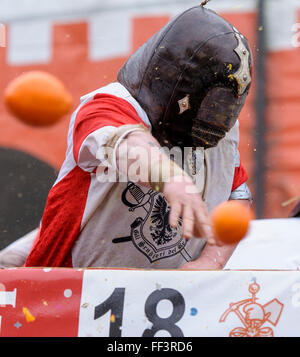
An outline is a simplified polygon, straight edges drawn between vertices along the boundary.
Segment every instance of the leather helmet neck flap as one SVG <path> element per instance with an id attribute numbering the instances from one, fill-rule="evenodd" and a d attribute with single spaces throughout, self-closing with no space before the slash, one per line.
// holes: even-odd
<path id="1" fill-rule="evenodd" d="M 215 146 L 234 125 L 243 106 L 250 87 L 252 58 L 248 42 L 232 25 L 214 12 L 201 6 L 196 6 L 186 11 L 173 19 L 142 46 L 132 55 L 118 72 L 118 81 L 125 86 L 146 112 L 152 124 L 152 133 L 162 146 L 199 147 L 209 148 Z"/>

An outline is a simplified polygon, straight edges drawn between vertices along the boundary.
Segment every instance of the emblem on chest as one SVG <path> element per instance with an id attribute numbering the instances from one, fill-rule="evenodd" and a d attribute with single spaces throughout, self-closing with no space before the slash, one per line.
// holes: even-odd
<path id="1" fill-rule="evenodd" d="M 114 238 L 113 243 L 119 243 L 131 240 L 136 248 L 147 257 L 151 263 L 158 260 L 180 254 L 188 261 L 191 259 L 185 249 L 186 241 L 181 232 L 181 221 L 176 229 L 172 228 L 169 223 L 169 218 L 170 208 L 162 194 L 150 189 L 145 193 L 140 187 L 132 182 L 129 182 L 122 194 L 122 203 L 129 207 L 129 211 L 136 217 L 130 226 L 131 230 L 129 237 Z"/>

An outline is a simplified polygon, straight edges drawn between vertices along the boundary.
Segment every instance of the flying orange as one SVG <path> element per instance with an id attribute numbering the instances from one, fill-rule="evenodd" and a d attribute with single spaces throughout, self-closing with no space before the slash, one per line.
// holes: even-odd
<path id="1" fill-rule="evenodd" d="M 71 110 L 73 100 L 72 97 L 62 82 L 55 76 L 47 72 L 39 71 L 29 71 L 19 76 L 10 82 L 5 91 L 4 96 L 4 100 L 7 107 L 15 117 L 29 125 L 36 126 L 48 126 L 57 122 L 66 114 Z"/>
<path id="2" fill-rule="evenodd" d="M 212 220 L 213 226 L 217 239 L 226 244 L 230 244 L 237 243 L 244 238 L 248 231 L 250 222 L 254 218 L 252 211 L 242 203 L 232 200 L 223 203 L 217 206 L 212 213 Z"/>

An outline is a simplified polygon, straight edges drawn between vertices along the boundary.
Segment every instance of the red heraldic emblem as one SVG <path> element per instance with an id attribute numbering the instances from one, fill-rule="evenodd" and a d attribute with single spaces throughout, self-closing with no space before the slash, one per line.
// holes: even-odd
<path id="1" fill-rule="evenodd" d="M 274 326 L 276 326 L 280 318 L 284 305 L 276 299 L 274 299 L 263 305 L 262 305 L 257 302 L 258 298 L 256 296 L 260 289 L 260 285 L 255 282 L 249 285 L 249 291 L 252 295 L 251 298 L 239 301 L 234 303 L 230 303 L 229 307 L 222 315 L 219 322 L 225 322 L 226 318 L 231 312 L 235 313 L 242 323 L 244 327 L 238 327 L 230 331 L 229 337 L 273 337 L 274 333 L 272 328 L 264 325 L 268 322 Z"/>

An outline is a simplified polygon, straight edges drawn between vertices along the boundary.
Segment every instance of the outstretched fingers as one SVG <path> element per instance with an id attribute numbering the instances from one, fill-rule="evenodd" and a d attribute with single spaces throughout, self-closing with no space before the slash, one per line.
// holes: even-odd
<path id="1" fill-rule="evenodd" d="M 174 201 L 175 202 L 170 202 L 170 207 L 171 207 L 169 219 L 169 224 L 170 222 L 171 227 L 176 228 L 178 224 L 181 214 L 182 210 L 182 206 L 181 203 Z"/>
<path id="2" fill-rule="evenodd" d="M 188 205 L 185 205 L 183 208 L 183 216 L 182 220 L 183 224 L 183 236 L 188 239 L 192 237 L 194 232 L 194 223 L 195 221 L 193 209 Z"/>

